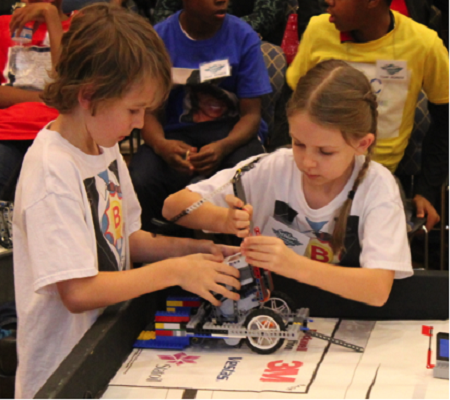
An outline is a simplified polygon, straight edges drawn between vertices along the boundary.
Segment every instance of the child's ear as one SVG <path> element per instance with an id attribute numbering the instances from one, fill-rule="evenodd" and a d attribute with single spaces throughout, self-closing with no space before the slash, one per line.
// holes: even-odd
<path id="1" fill-rule="evenodd" d="M 93 92 L 92 88 L 87 86 L 83 86 L 78 93 L 78 101 L 81 107 L 86 110 L 90 110 L 91 108 L 91 104 Z"/>
<path id="2" fill-rule="evenodd" d="M 375 139 L 375 135 L 371 133 L 367 133 L 363 138 L 359 139 L 359 141 L 357 145 L 356 150 L 359 155 L 361 155 L 365 154 L 368 148 L 374 143 Z"/>

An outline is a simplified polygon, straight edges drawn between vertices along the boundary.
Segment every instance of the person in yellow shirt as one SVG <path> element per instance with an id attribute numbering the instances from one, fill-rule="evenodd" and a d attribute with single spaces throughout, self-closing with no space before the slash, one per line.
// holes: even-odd
<path id="1" fill-rule="evenodd" d="M 432 122 L 430 129 L 431 134 L 427 135 L 423 145 L 422 168 L 416 190 L 415 202 L 419 218 L 427 215 L 427 228 L 431 229 L 439 220 L 439 216 L 433 206 L 435 193 L 448 175 L 448 138 L 449 64 L 448 52 L 442 41 L 435 32 L 409 18 L 389 9 L 391 0 L 326 0 L 328 13 L 312 18 L 301 40 L 297 54 L 287 71 L 287 83 L 294 90 L 299 79 L 310 69 L 320 62 L 327 59 L 340 59 L 363 71 L 370 81 L 379 103 L 378 136 L 373 158 L 394 172 L 402 158 L 410 137 L 414 122 L 414 113 L 419 92 L 423 89 L 427 96 Z"/>

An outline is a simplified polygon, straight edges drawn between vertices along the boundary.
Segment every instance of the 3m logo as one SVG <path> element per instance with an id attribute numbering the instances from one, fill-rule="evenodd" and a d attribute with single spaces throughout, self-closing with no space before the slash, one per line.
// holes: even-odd
<path id="1" fill-rule="evenodd" d="M 274 361 L 267 364 L 267 367 L 264 371 L 264 373 L 260 379 L 260 381 L 265 382 L 295 382 L 296 376 L 298 375 L 299 369 L 303 364 L 302 362 L 298 361 L 294 361 L 288 364 L 280 360 L 278 361 Z"/>
<path id="2" fill-rule="evenodd" d="M 182 352 L 174 355 L 173 356 L 169 355 L 158 355 L 159 358 L 169 363 L 173 363 L 177 365 L 177 366 L 181 365 L 185 363 L 196 363 L 196 361 L 194 361 L 201 357 L 199 356 L 189 356 Z"/>

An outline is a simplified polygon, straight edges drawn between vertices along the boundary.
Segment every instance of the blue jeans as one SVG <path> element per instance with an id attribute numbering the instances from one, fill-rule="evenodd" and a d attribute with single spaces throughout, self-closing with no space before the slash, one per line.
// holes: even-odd
<path id="1" fill-rule="evenodd" d="M 133 155 L 129 168 L 132 181 L 142 209 L 141 217 L 143 230 L 160 234 L 159 227 L 152 222 L 152 218 L 165 221 L 161 214 L 164 201 L 168 196 L 184 188 L 193 180 L 195 176 L 184 175 L 172 168 L 147 145 L 141 145 L 136 154 Z M 221 139 L 227 136 L 231 129 L 215 130 L 205 129 L 208 131 L 173 132 L 165 134 L 167 139 L 180 140 L 193 146 L 199 148 L 207 144 Z M 264 153 L 264 148 L 255 136 L 249 142 L 237 149 L 223 160 L 218 170 L 233 167 L 239 162 L 258 154 Z"/>
<path id="2" fill-rule="evenodd" d="M 33 141 L 29 140 L 20 141 L 14 140 L 9 140 L 7 141 L 0 141 L 0 199 L 5 200 L 12 200 L 13 195 L 25 153 Z"/>

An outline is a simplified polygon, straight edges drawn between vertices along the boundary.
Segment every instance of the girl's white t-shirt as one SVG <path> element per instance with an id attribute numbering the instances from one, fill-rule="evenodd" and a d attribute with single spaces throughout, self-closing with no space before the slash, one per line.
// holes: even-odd
<path id="1" fill-rule="evenodd" d="M 329 244 L 339 210 L 346 199 L 355 179 L 365 160 L 364 156 L 355 156 L 355 165 L 352 175 L 341 193 L 325 206 L 319 209 L 311 209 L 306 201 L 302 187 L 302 174 L 296 166 L 291 149 L 281 149 L 273 153 L 262 157 L 250 171 L 243 173 L 242 180 L 247 202 L 253 206 L 254 211 L 252 220 L 255 233 L 279 237 L 293 250 L 314 260 L 336 264 L 340 262 L 343 253 L 334 255 Z M 409 244 L 407 238 L 406 218 L 397 183 L 391 173 L 382 165 L 372 161 L 366 175 L 356 192 L 350 214 L 356 222 L 355 237 L 361 250 L 359 254 L 359 266 L 366 268 L 394 270 L 396 279 L 408 277 L 413 274 Z M 216 188 L 231 180 L 238 168 L 249 163 L 253 158 L 242 162 L 234 168 L 220 171 L 211 178 L 189 186 L 188 189 L 206 197 Z M 212 198 L 210 202 L 226 208 L 225 196 L 233 193 L 233 187 L 230 183 L 223 191 Z M 291 218 L 283 218 L 282 213 L 290 214 Z M 278 211 L 274 210 L 277 201 Z"/>

